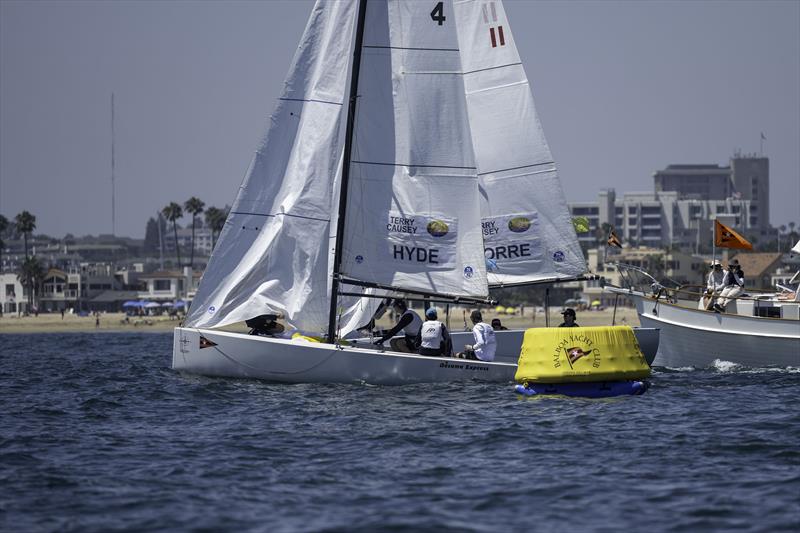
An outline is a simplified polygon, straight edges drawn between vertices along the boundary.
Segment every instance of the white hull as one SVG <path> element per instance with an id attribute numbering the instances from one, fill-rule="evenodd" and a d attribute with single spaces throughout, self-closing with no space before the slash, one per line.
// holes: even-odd
<path id="1" fill-rule="evenodd" d="M 722 314 L 692 309 L 655 300 L 640 293 L 615 290 L 632 298 L 636 305 L 642 326 L 661 329 L 660 342 L 654 365 L 676 368 L 690 366 L 700 368 L 712 365 L 716 359 L 751 367 L 781 366 L 800 366 L 800 321 L 796 320 L 755 317 L 730 314 Z"/>
<path id="2" fill-rule="evenodd" d="M 366 383 L 378 385 L 396 385 L 414 383 L 467 381 L 512 382 L 516 369 L 524 331 L 503 331 L 497 333 L 498 345 L 496 360 L 490 363 L 449 358 L 430 357 L 377 350 L 369 343 L 355 341 L 354 346 L 338 347 L 328 344 L 297 341 L 201 329 L 175 328 L 172 368 L 183 372 L 211 376 L 249 378 L 292 383 Z M 652 361 L 658 345 L 658 330 L 635 330 L 648 362 Z M 473 335 L 467 332 L 453 333 L 454 347 L 470 343 Z M 207 347 L 201 348 L 201 336 L 208 341 Z"/>
<path id="3" fill-rule="evenodd" d="M 378 385 L 396 385 L 414 383 L 464 381 L 471 380 L 501 382 L 512 382 L 517 363 L 467 361 L 449 358 L 441 358 L 382 351 L 371 348 L 339 347 L 328 344 L 296 341 L 209 330 L 175 328 L 172 367 L 177 370 L 197 374 L 212 376 L 250 378 L 292 383 L 366 383 Z M 200 335 L 216 346 L 200 348 Z"/>

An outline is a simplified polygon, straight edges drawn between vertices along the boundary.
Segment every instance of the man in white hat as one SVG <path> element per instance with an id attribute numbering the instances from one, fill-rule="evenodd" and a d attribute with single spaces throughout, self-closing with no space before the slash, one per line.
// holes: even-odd
<path id="1" fill-rule="evenodd" d="M 724 281 L 726 272 L 723 270 L 721 262 L 718 260 L 713 260 L 711 265 L 712 269 L 707 278 L 707 283 L 706 292 L 701 302 L 701 308 L 704 309 L 710 310 L 715 301 L 716 297 L 720 295 L 725 286 Z"/>

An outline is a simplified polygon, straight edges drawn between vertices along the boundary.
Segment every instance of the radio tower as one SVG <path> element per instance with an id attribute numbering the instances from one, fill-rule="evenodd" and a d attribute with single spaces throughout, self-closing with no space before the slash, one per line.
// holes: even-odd
<path id="1" fill-rule="evenodd" d="M 115 117 L 114 94 L 112 91 L 111 98 L 111 206 L 112 228 L 112 236 L 116 236 L 115 225 Z"/>

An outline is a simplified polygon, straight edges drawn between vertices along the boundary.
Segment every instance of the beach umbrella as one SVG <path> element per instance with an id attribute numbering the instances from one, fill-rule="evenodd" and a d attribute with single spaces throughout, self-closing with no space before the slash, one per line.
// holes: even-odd
<path id="1" fill-rule="evenodd" d="M 160 308 L 161 306 L 162 305 L 156 302 L 149 302 L 143 305 L 144 308 Z"/>
<path id="2" fill-rule="evenodd" d="M 505 311 L 505 307 L 500 305 L 498 305 L 497 307 L 496 305 L 495 312 L 498 313 L 504 313 Z"/>
<path id="3" fill-rule="evenodd" d="M 139 307 L 139 302 L 135 301 L 127 301 L 122 304 L 122 307 Z"/>
<path id="4" fill-rule="evenodd" d="M 176 308 L 185 307 L 187 305 L 185 301 L 179 300 L 177 301 L 176 301 L 174 305 Z"/>
<path id="5" fill-rule="evenodd" d="M 165 302 L 161 304 L 161 307 L 171 307 L 175 304 L 171 302 Z"/>
<path id="6" fill-rule="evenodd" d="M 601 302 L 599 300 L 595 300 L 591 302 L 591 305 L 594 307 L 600 306 L 601 304 Z"/>
<path id="7" fill-rule="evenodd" d="M 516 314 L 516 309 L 513 307 L 506 307 L 505 309 L 505 313 L 511 315 Z"/>

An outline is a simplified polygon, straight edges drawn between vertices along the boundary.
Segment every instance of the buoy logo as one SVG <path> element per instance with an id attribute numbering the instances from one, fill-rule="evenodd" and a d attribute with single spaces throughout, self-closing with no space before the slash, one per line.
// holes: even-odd
<path id="1" fill-rule="evenodd" d="M 438 220 L 433 220 L 427 224 L 427 230 L 429 234 L 435 237 L 441 237 L 447 234 L 449 230 L 448 226 L 445 222 Z"/>
<path id="2" fill-rule="evenodd" d="M 466 279 L 470 279 L 473 277 L 474 273 L 474 269 L 470 266 L 466 266 L 464 269 L 464 276 Z"/>
<path id="3" fill-rule="evenodd" d="M 208 309 L 208 313 L 210 314 L 214 314 L 216 310 L 217 309 L 213 306 L 209 306 Z"/>
<path id="4" fill-rule="evenodd" d="M 509 221 L 508 226 L 509 230 L 515 233 L 522 233 L 528 230 L 531 225 L 531 221 L 526 217 L 515 217 Z"/>
<path id="5" fill-rule="evenodd" d="M 565 349 L 570 366 L 571 368 L 576 361 L 585 356 L 589 355 L 593 352 L 593 348 L 586 351 L 579 347 L 571 347 L 566 349 Z"/>
<path id="6" fill-rule="evenodd" d="M 565 260 L 565 256 L 564 252 L 559 250 L 560 251 L 556 251 L 553 255 L 553 259 L 554 261 L 559 263 L 564 261 Z"/>
<path id="7" fill-rule="evenodd" d="M 362 255 L 359 255 L 355 256 L 355 261 L 358 265 L 359 264 L 363 263 L 364 259 Z"/>

